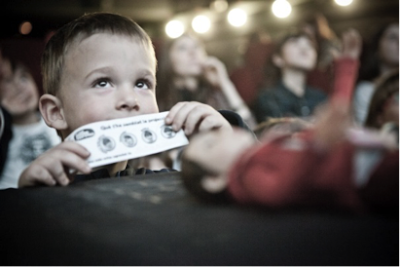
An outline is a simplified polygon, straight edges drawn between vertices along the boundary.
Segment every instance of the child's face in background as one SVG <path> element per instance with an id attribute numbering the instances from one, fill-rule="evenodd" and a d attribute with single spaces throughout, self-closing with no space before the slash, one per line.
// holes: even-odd
<path id="1" fill-rule="evenodd" d="M 77 128 L 86 124 L 99 121 L 116 119 L 159 112 L 155 96 L 156 81 L 155 76 L 156 61 L 140 42 L 131 37 L 101 33 L 89 37 L 77 44 L 72 45 L 65 59 L 64 71 L 62 76 L 59 96 L 66 126 L 63 130 L 65 136 Z"/>
<path id="2" fill-rule="evenodd" d="M 0 92 L 2 106 L 6 108 L 12 116 L 19 116 L 27 114 L 32 112 L 36 112 L 38 105 L 38 92 L 36 84 L 32 76 L 23 68 L 17 67 L 14 72 L 8 70 L 5 75 L 0 84 L 1 94 Z"/>
<path id="3" fill-rule="evenodd" d="M 380 56 L 383 62 L 392 66 L 398 66 L 399 62 L 399 28 L 398 24 L 391 24 L 386 30 L 381 38 L 380 43 L 379 50 Z"/>
<path id="4" fill-rule="evenodd" d="M 254 145 L 255 141 L 252 135 L 245 131 L 240 129 L 235 129 L 232 131 L 224 131 L 218 130 L 200 134 L 191 139 L 189 145 L 185 150 L 185 154 L 188 159 L 196 162 L 204 168 L 218 174 L 226 174 L 231 167 L 242 153 L 247 149 Z"/>
<path id="5" fill-rule="evenodd" d="M 304 70 L 308 71 L 313 69 L 315 67 L 317 56 L 317 54 L 312 42 L 310 39 L 304 36 L 301 36 L 297 38 L 291 38 L 286 41 L 282 47 L 281 52 L 281 58 L 283 59 L 284 63 L 283 67 L 287 67 L 292 68 Z"/>
<path id="6" fill-rule="evenodd" d="M 170 56 L 170 60 L 174 71 L 177 75 L 182 77 L 193 76 L 197 76 L 201 75 L 202 71 L 202 65 L 206 57 L 205 51 L 201 44 L 195 39 L 188 36 L 183 36 L 174 42 L 169 52 Z"/>

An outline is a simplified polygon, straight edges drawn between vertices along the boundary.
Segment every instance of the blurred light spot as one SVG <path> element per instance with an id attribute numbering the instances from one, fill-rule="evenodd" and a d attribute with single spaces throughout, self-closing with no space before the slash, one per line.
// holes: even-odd
<path id="1" fill-rule="evenodd" d="M 215 11 L 220 13 L 226 11 L 228 7 L 228 2 L 225 0 L 216 0 L 211 3 L 211 8 L 215 10 Z"/>
<path id="2" fill-rule="evenodd" d="M 24 21 L 26 22 L 21 23 L 19 29 L 21 34 L 25 35 L 29 34 L 32 30 L 32 24 L 28 21 Z"/>
<path id="3" fill-rule="evenodd" d="M 167 35 L 171 38 L 177 38 L 183 34 L 184 32 L 184 27 L 183 23 L 177 20 L 173 20 L 169 22 L 168 22 L 165 28 L 165 31 Z"/>
<path id="4" fill-rule="evenodd" d="M 284 0 L 275 0 L 272 5 L 272 11 L 275 16 L 279 18 L 285 18 L 289 16 L 292 10 L 291 4 L 288 1 Z"/>
<path id="5" fill-rule="evenodd" d="M 232 26 L 237 27 L 243 26 L 247 21 L 247 13 L 243 10 L 239 8 L 233 8 L 228 14 L 228 21 Z"/>
<path id="6" fill-rule="evenodd" d="M 207 16 L 201 15 L 197 15 L 192 21 L 192 28 L 198 33 L 203 33 L 207 32 L 210 28 L 211 24 L 210 20 Z"/>
<path id="7" fill-rule="evenodd" d="M 354 0 L 335 0 L 336 4 L 340 6 L 346 6 L 350 5 L 353 1 Z"/>

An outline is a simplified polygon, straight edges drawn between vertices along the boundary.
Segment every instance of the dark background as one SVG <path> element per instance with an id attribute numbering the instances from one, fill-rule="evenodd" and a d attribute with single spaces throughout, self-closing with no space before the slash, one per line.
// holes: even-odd
<path id="1" fill-rule="evenodd" d="M 196 15 L 210 9 L 211 0 L 56 0 L 3 0 L 0 4 L 0 15 L 2 19 L 0 34 L 0 45 L 4 54 L 21 58 L 29 64 L 33 69 L 37 82 L 41 85 L 38 64 L 45 40 L 49 37 L 50 33 L 69 21 L 87 12 L 102 11 L 118 13 L 130 17 L 137 22 L 150 34 L 157 50 L 166 38 L 164 31 L 165 24 L 171 19 L 179 18 L 186 23 L 186 27 L 190 29 L 190 21 Z M 251 34 L 260 30 L 267 33 L 271 38 L 288 29 L 299 25 L 305 20 L 310 18 L 318 12 L 324 15 L 338 36 L 347 28 L 352 27 L 359 30 L 365 41 L 369 39 L 374 32 L 387 22 L 399 19 L 399 0 L 355 0 L 350 6 L 342 7 L 335 4 L 333 0 L 289 0 L 293 8 L 292 13 L 289 18 L 279 19 L 272 15 L 270 8 L 273 0 L 253 1 L 236 1 L 228 0 L 229 6 L 243 5 L 250 11 L 247 24 L 241 28 L 235 28 L 229 25 L 226 20 L 227 11 L 222 13 L 213 13 L 213 28 L 208 34 L 198 36 L 205 41 L 207 50 L 210 54 L 218 57 L 226 64 L 229 71 L 242 64 L 247 42 Z M 30 21 L 33 26 L 31 33 L 23 37 L 19 32 L 19 26 L 24 21 Z"/>

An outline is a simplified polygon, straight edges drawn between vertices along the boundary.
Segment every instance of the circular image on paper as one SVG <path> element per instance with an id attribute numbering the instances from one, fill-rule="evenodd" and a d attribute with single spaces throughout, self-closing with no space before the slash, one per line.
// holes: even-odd
<path id="1" fill-rule="evenodd" d="M 100 136 L 98 142 L 98 146 L 102 152 L 106 153 L 107 152 L 112 151 L 114 149 L 116 145 L 114 140 L 110 137 L 106 136 L 102 135 L 104 136 Z"/>
<path id="2" fill-rule="evenodd" d="M 135 136 L 132 134 L 127 132 L 123 132 L 120 137 L 120 142 L 124 144 L 125 146 L 129 147 L 133 147 L 137 144 L 137 140 Z"/>
<path id="3" fill-rule="evenodd" d="M 161 132 L 162 136 L 169 139 L 174 137 L 176 134 L 177 133 L 173 130 L 172 126 L 168 125 L 163 125 L 161 128 Z"/>
<path id="4" fill-rule="evenodd" d="M 155 133 L 149 129 L 147 128 L 146 128 L 142 130 L 142 136 L 143 140 L 147 143 L 154 143 L 157 139 L 157 137 Z"/>

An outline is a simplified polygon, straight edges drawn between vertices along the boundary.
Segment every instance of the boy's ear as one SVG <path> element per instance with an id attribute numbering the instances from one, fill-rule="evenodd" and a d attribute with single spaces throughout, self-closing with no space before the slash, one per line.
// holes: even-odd
<path id="1" fill-rule="evenodd" d="M 275 54 L 272 56 L 272 60 L 273 64 L 279 68 L 282 68 L 284 65 L 284 61 L 282 57 L 279 55 Z"/>
<path id="2" fill-rule="evenodd" d="M 48 94 L 43 94 L 45 95 L 42 95 L 39 101 L 39 108 L 43 118 L 48 126 L 52 127 L 58 130 L 62 130 L 66 129 L 68 125 L 67 126 L 63 112 L 62 106 L 60 100 L 56 97 L 52 95 Z"/>
<path id="3" fill-rule="evenodd" d="M 220 175 L 212 176 L 206 176 L 202 178 L 201 183 L 202 186 L 207 192 L 212 193 L 217 193 L 221 192 L 227 187 L 228 181 L 227 177 L 225 175 L 221 174 Z"/>

